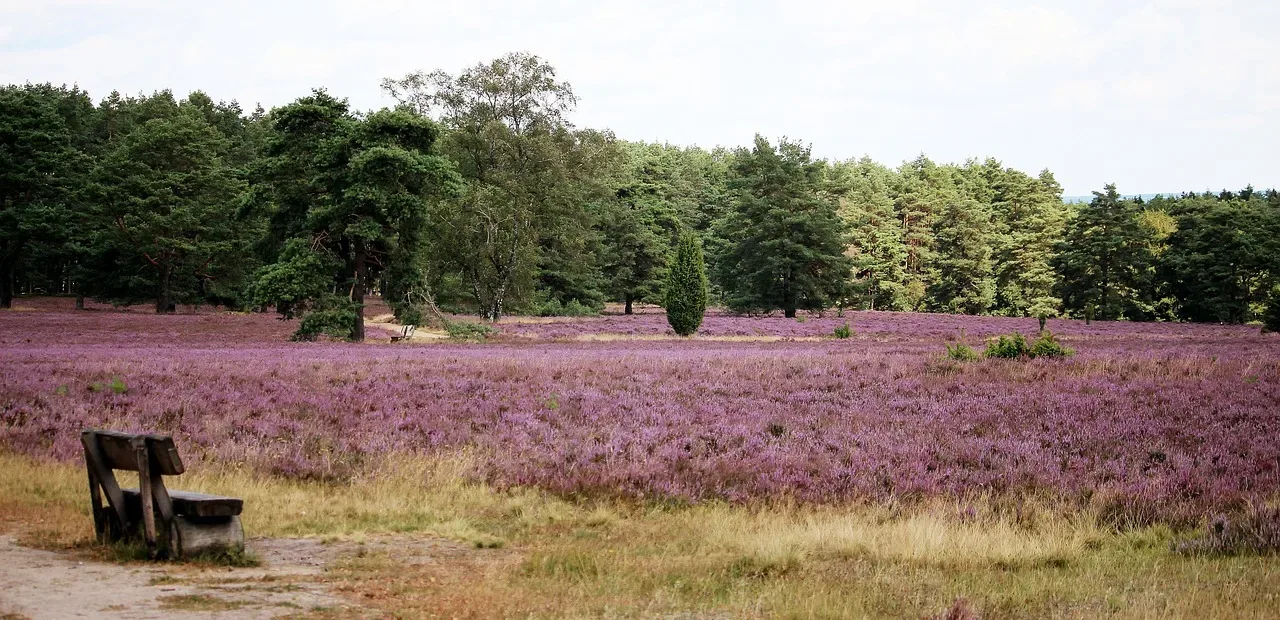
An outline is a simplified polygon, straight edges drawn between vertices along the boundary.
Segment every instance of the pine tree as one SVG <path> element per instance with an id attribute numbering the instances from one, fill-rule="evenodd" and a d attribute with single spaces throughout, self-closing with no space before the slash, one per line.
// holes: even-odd
<path id="1" fill-rule="evenodd" d="M 1016 170 L 1003 168 L 999 162 L 990 159 L 980 165 L 971 166 L 972 173 L 985 180 L 992 210 L 992 245 L 996 295 L 993 313 L 1008 316 L 1052 316 L 1058 313 L 1062 300 L 1053 294 L 1058 278 L 1052 263 L 1062 236 L 1066 213 L 1061 198 L 1061 189 L 1051 173 L 1045 170 L 1036 178 Z"/>
<path id="2" fill-rule="evenodd" d="M 849 227 L 849 244 L 846 253 L 851 259 L 853 276 L 848 296 L 855 306 L 869 309 L 902 310 L 910 306 L 905 293 L 907 251 L 900 222 L 895 216 L 889 184 L 894 172 L 866 158 L 836 165 L 832 169 L 831 189 L 839 196 L 839 214 Z"/>
<path id="3" fill-rule="evenodd" d="M 986 313 L 994 303 L 995 289 L 989 239 L 990 215 L 982 205 L 973 199 L 950 201 L 942 210 L 935 224 L 936 259 L 937 263 L 936 276 L 929 287 L 930 307 L 935 310 L 976 314 Z"/>
<path id="4" fill-rule="evenodd" d="M 1082 314 L 1091 313 L 1095 319 L 1145 319 L 1150 310 L 1149 293 L 1151 284 L 1149 277 L 1151 260 L 1147 238 L 1139 223 L 1139 204 L 1121 198 L 1112 183 L 1102 192 L 1095 192 L 1093 201 L 1081 209 L 1069 223 L 1060 253 L 1055 261 L 1061 280 L 1059 287 L 1066 309 Z"/>
<path id="5" fill-rule="evenodd" d="M 449 161 L 433 152 L 439 129 L 432 121 L 404 109 L 384 109 L 359 118 L 350 111 L 347 103 L 320 90 L 272 112 L 275 130 L 253 179 L 255 206 L 268 214 L 287 251 L 257 274 L 254 303 L 275 305 L 280 312 L 310 311 L 295 337 L 307 340 L 322 332 L 361 341 L 365 336 L 362 310 L 365 294 L 382 275 L 391 277 L 392 304 L 399 304 L 424 290 L 411 291 L 421 280 L 416 263 L 421 256 L 430 199 L 453 195 L 459 182 Z M 317 287 L 314 270 L 324 267 L 330 286 Z"/>
<path id="6" fill-rule="evenodd" d="M 784 140 L 775 148 L 764 137 L 756 136 L 753 151 L 741 151 L 736 159 L 734 187 L 739 191 L 738 205 L 722 222 L 717 235 L 727 244 L 716 265 L 717 281 L 725 292 L 726 303 L 733 309 L 743 311 L 766 311 L 781 308 L 787 317 L 794 317 L 798 308 L 820 309 L 840 299 L 850 274 L 851 260 L 845 255 L 847 226 L 837 213 L 837 203 L 822 188 L 824 164 L 811 161 L 808 147 Z"/>
<path id="7" fill-rule="evenodd" d="M 96 200 L 95 215 L 101 230 L 95 248 L 101 267 L 110 268 L 109 277 L 99 279 L 93 290 L 96 297 L 127 302 L 154 299 L 156 313 L 167 313 L 178 302 L 201 301 L 203 288 L 223 264 L 238 262 L 234 249 L 243 225 L 235 221 L 236 202 L 244 188 L 233 171 L 218 154 L 226 149 L 226 139 L 191 106 L 177 104 L 165 93 L 155 98 L 164 114 L 135 125 L 105 153 L 94 175 Z"/>
<path id="8" fill-rule="evenodd" d="M 664 304 L 668 321 L 674 331 L 681 336 L 689 336 L 696 332 L 703 320 L 707 301 L 707 279 L 701 246 L 697 236 L 690 232 L 685 232 L 681 237 L 670 263 L 667 276 Z"/>
<path id="9" fill-rule="evenodd" d="M 936 257 L 935 220 L 946 204 L 955 199 L 956 191 L 947 167 L 939 167 L 923 155 L 900 166 L 893 188 L 894 214 L 901 224 L 903 245 L 905 252 L 903 299 L 910 310 L 918 310 L 925 299 L 928 284 L 933 280 Z"/>

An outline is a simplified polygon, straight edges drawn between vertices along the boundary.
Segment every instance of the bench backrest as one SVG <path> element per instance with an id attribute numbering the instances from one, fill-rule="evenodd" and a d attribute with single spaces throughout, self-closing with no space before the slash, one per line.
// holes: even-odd
<path id="1" fill-rule="evenodd" d="M 130 471 L 138 471 L 139 468 L 132 441 L 138 438 L 145 439 L 150 457 L 152 470 L 162 475 L 181 475 L 184 471 L 184 467 L 172 438 L 166 435 L 150 434 L 136 434 L 105 430 L 87 430 L 82 432 L 82 440 L 96 444 L 104 462 L 102 464 L 111 469 Z"/>

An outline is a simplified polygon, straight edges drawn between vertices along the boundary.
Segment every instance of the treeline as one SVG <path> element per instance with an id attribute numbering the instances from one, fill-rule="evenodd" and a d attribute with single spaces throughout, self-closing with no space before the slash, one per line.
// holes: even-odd
<path id="1" fill-rule="evenodd" d="M 574 127 L 569 119 L 577 98 L 546 62 L 526 54 L 514 54 L 452 74 L 439 71 L 383 80 L 398 106 L 364 114 L 322 90 L 270 111 L 251 111 L 196 91 L 180 101 L 167 91 L 132 98 L 113 93 L 97 104 L 75 86 L 13 85 L 0 88 L 0 306 L 9 307 L 15 294 L 68 294 L 120 304 L 150 302 L 162 313 L 179 303 L 266 309 L 302 319 L 298 336 L 364 336 L 360 308 L 366 293 L 379 292 L 405 322 L 442 309 L 497 319 L 506 313 L 583 314 L 598 312 L 606 301 L 661 304 L 668 260 L 683 234 L 704 247 L 713 302 L 747 313 L 840 308 L 1113 319 L 1248 322 L 1276 315 L 1280 297 L 1280 195 L 1274 190 L 1189 194 L 1146 201 L 1122 199 L 1110 185 L 1088 204 L 1066 205 L 1052 173 L 1026 174 L 991 160 L 939 165 L 922 156 L 892 169 L 869 160 L 815 161 L 802 142 L 757 138 L 749 148 L 709 149 L 622 141 L 605 131 Z"/>

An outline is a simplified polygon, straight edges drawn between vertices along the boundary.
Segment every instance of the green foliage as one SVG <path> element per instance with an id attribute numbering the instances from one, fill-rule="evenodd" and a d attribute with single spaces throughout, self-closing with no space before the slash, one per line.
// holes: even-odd
<path id="1" fill-rule="evenodd" d="M 97 107 L 81 89 L 40 84 L 0 86 L 0 308 L 11 304 L 15 291 L 85 295 L 118 304 L 152 301 L 161 313 L 178 303 L 274 307 L 286 318 L 300 318 L 330 295 L 358 304 L 376 289 L 402 323 L 422 324 L 442 308 L 496 319 L 507 311 L 575 316 L 599 310 L 605 302 L 660 303 L 680 230 L 695 234 L 705 249 L 709 300 L 742 311 L 863 308 L 1019 316 L 1254 323 L 1277 329 L 1276 288 L 1280 272 L 1280 192 L 1245 190 L 1126 200 L 1110 185 L 1087 205 L 1063 205 L 1061 187 L 1049 171 L 1026 175 L 991 159 L 939 165 L 922 155 L 892 168 L 868 160 L 814 161 L 802 145 L 756 139 L 749 149 L 705 149 L 619 140 L 606 131 L 575 128 L 568 119 L 578 100 L 547 62 L 528 54 L 510 54 L 456 73 L 416 73 L 383 84 L 404 106 L 365 114 L 352 111 L 346 102 L 320 91 L 270 112 L 249 111 L 196 90 L 182 100 L 166 90 L 140 97 L 108 93 Z M 305 331 L 317 335 L 346 319 L 315 318 Z M 349 336 L 361 338 L 364 324 L 358 313 Z"/>
<path id="2" fill-rule="evenodd" d="M 585 207 L 608 197 L 608 179 L 624 162 L 621 151 L 611 134 L 588 130 L 574 131 L 566 118 L 577 102 L 569 84 L 556 79 L 554 68 L 537 56 L 515 52 L 468 68 L 454 76 L 442 71 L 412 73 L 399 80 L 385 79 L 382 87 L 396 99 L 424 114 L 433 114 L 448 130 L 442 141 L 442 151 L 454 160 L 465 187 L 455 199 L 440 203 L 432 230 L 438 261 L 462 275 L 480 315 L 494 322 L 512 307 L 524 306 L 538 290 L 565 303 L 572 298 L 593 307 L 601 300 L 594 219 Z"/>
<path id="3" fill-rule="evenodd" d="M 352 340 L 355 332 L 354 326 L 361 318 L 361 306 L 345 298 L 334 295 L 326 295 L 315 300 L 309 310 L 303 317 L 298 329 L 290 338 L 295 341 L 314 341 L 322 334 L 334 338 Z"/>
<path id="4" fill-rule="evenodd" d="M 702 323 L 705 313 L 707 301 L 707 279 L 700 241 L 693 233 L 686 233 L 681 236 L 668 270 L 664 301 L 667 319 L 671 327 L 678 335 L 689 336 L 695 333 Z"/>
<path id="5" fill-rule="evenodd" d="M 537 305 L 536 314 L 544 317 L 553 316 L 574 317 L 595 316 L 599 314 L 598 310 L 582 304 L 576 299 L 572 299 L 567 302 L 562 304 L 558 299 L 553 298 Z"/>
<path id="6" fill-rule="evenodd" d="M 340 266 L 335 258 L 313 250 L 305 239 L 294 238 L 287 240 L 279 260 L 258 270 L 248 288 L 245 298 L 253 305 L 259 307 L 275 306 L 284 319 L 296 318 L 306 311 L 308 304 L 323 297 L 330 290 L 333 280 L 331 274 Z"/>
<path id="7" fill-rule="evenodd" d="M 344 325 L 349 330 L 340 336 L 355 340 L 364 339 L 363 299 L 372 282 L 385 272 L 393 297 L 390 301 L 402 319 L 418 300 L 430 301 L 420 266 L 424 248 L 429 199 L 450 195 L 457 183 L 451 164 L 432 150 L 439 131 L 433 122 L 406 109 L 382 110 L 360 118 L 350 112 L 348 104 L 320 91 L 273 111 L 274 130 L 265 147 L 265 155 L 255 168 L 251 206 L 271 219 L 271 235 L 283 239 L 285 251 L 260 273 L 250 295 L 258 304 L 273 303 L 288 317 L 298 308 L 314 305 L 315 319 L 305 315 L 296 337 L 310 339 L 321 333 L 337 336 Z M 336 291 L 347 292 L 348 304 L 335 301 Z"/>
<path id="8" fill-rule="evenodd" d="M 210 103 L 202 93 L 192 93 L 192 100 L 176 101 L 167 90 L 146 98 L 117 102 L 109 113 L 120 117 L 126 130 L 106 143 L 85 192 L 93 205 L 87 212 L 95 230 L 86 244 L 84 262 L 101 274 L 85 286 L 94 297 L 125 304 L 152 298 L 157 312 L 168 312 L 174 303 L 212 301 L 237 303 L 238 292 L 253 267 L 245 252 L 258 232 L 254 221 L 237 221 L 236 205 L 245 188 L 238 171 L 227 158 L 233 147 L 227 136 L 211 123 L 204 105 Z"/>
<path id="9" fill-rule="evenodd" d="M 450 337 L 456 340 L 475 341 L 483 341 L 497 333 L 497 330 L 488 325 L 467 321 L 448 321 L 445 325 L 446 330 Z"/>
<path id="10" fill-rule="evenodd" d="M 1280 265 L 1276 236 L 1280 234 L 1280 209 L 1266 203 L 1261 194 L 1253 194 L 1246 201 L 1237 196 L 1189 196 L 1173 202 L 1168 208 L 1173 221 L 1164 223 L 1166 234 L 1161 252 L 1163 272 L 1170 288 L 1169 294 L 1179 300 L 1178 314 L 1186 320 L 1241 323 L 1258 318 L 1257 309 L 1265 305 L 1276 270 Z"/>
<path id="11" fill-rule="evenodd" d="M 117 395 L 122 395 L 128 393 L 128 388 L 126 383 L 119 377 L 112 377 L 111 381 L 107 383 L 96 382 L 89 385 L 88 388 L 90 392 L 98 392 L 109 391 Z"/>
<path id="12" fill-rule="evenodd" d="M 974 349 L 963 343 L 956 343 L 954 344 L 946 344 L 947 355 L 947 359 L 960 362 L 967 362 L 976 361 L 980 358 L 978 354 Z M 992 351 L 988 345 L 988 352 Z"/>
<path id="13" fill-rule="evenodd" d="M 984 314 L 994 306 L 996 291 L 990 242 L 990 213 L 974 199 L 948 201 L 942 208 L 935 223 L 936 233 L 936 272 L 928 287 L 929 305 L 936 310 L 974 314 Z"/>
<path id="14" fill-rule="evenodd" d="M 1080 209 L 1069 223 L 1055 264 L 1061 278 L 1058 288 L 1067 310 L 1081 313 L 1093 306 L 1093 319 L 1154 319 L 1156 290 L 1154 242 L 1150 229 L 1142 227 L 1140 204 L 1134 201 L 1121 199 L 1114 185 L 1107 185 L 1104 192 L 1096 192 L 1093 201 Z"/>
<path id="15" fill-rule="evenodd" d="M 824 164 L 812 161 L 809 148 L 783 139 L 776 148 L 761 136 L 757 135 L 752 150 L 739 150 L 734 167 L 736 176 L 731 186 L 738 191 L 738 204 L 719 224 L 716 235 L 727 242 L 716 257 L 716 278 L 730 308 L 740 311 L 768 311 L 780 308 L 788 318 L 795 317 L 797 309 L 822 309 L 837 302 L 843 295 L 852 263 L 845 254 L 847 224 L 837 215 L 837 202 L 823 191 Z"/>
<path id="16" fill-rule="evenodd" d="M 1075 353 L 1073 349 L 1061 345 L 1056 339 L 1050 331 L 1043 331 L 1037 339 L 1031 346 L 1029 352 L 1029 356 L 1033 358 L 1062 358 L 1071 356 Z"/>
<path id="17" fill-rule="evenodd" d="M 1280 332 L 1280 285 L 1276 285 L 1271 289 L 1262 318 L 1262 329 L 1264 332 Z"/>
<path id="18" fill-rule="evenodd" d="M 849 323 L 847 321 L 834 329 L 834 336 L 838 339 L 849 339 L 852 335 L 852 330 Z"/>
<path id="19" fill-rule="evenodd" d="M 852 286 L 846 290 L 843 299 L 856 307 L 871 309 L 899 310 L 908 308 L 905 288 L 906 276 L 904 270 L 906 250 L 901 223 L 894 212 L 894 202 L 890 186 L 893 182 L 894 172 L 863 157 L 860 161 L 834 165 L 828 175 L 829 190 L 839 197 L 839 215 L 850 227 L 848 254 L 852 255 Z"/>
<path id="20" fill-rule="evenodd" d="M 988 358 L 1015 359 L 1056 358 L 1062 358 L 1074 355 L 1074 350 L 1060 344 L 1050 332 L 1046 331 L 1041 333 L 1035 342 L 1029 345 L 1023 335 L 1019 333 L 1004 335 L 988 340 L 984 356 Z M 949 353 L 952 347 L 948 347 Z"/>
<path id="21" fill-rule="evenodd" d="M 1030 348 L 1021 333 L 1014 333 L 1009 335 L 1004 335 L 988 340 L 984 356 L 989 358 L 1016 359 L 1030 357 Z"/>
<path id="22" fill-rule="evenodd" d="M 69 275 L 56 269 L 77 256 L 75 250 L 90 232 L 81 224 L 86 171 L 91 167 L 88 152 L 93 110 L 86 93 L 76 88 L 26 84 L 0 87 L 0 308 L 10 308 L 15 291 L 14 280 L 21 274 L 30 277 L 41 271 L 53 281 Z"/>

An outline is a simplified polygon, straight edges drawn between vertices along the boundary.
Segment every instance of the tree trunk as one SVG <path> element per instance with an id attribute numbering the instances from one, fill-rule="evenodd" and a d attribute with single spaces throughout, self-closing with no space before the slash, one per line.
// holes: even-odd
<path id="1" fill-rule="evenodd" d="M 792 288 L 790 278 L 784 283 L 783 295 L 784 314 L 786 318 L 795 318 L 796 314 L 796 302 L 795 295 Z"/>
<path id="2" fill-rule="evenodd" d="M 167 268 L 161 268 L 159 273 L 160 277 L 157 294 L 156 305 L 156 314 L 166 314 L 172 312 L 170 296 L 171 270 Z"/>
<path id="3" fill-rule="evenodd" d="M 355 272 L 355 284 L 352 294 L 352 300 L 356 305 L 356 316 L 351 337 L 352 341 L 361 342 L 365 339 L 365 329 L 363 311 L 365 291 L 367 281 L 366 254 L 363 244 L 359 244 L 356 250 L 354 262 Z"/>
<path id="4" fill-rule="evenodd" d="M 0 266 L 0 308 L 6 309 L 11 308 L 14 295 L 13 284 L 14 286 L 14 269 L 13 262 L 9 261 L 4 261 Z"/>
<path id="5" fill-rule="evenodd" d="M 625 304 L 624 315 L 633 315 L 633 300 L 631 295 L 627 294 L 625 297 Z"/>

